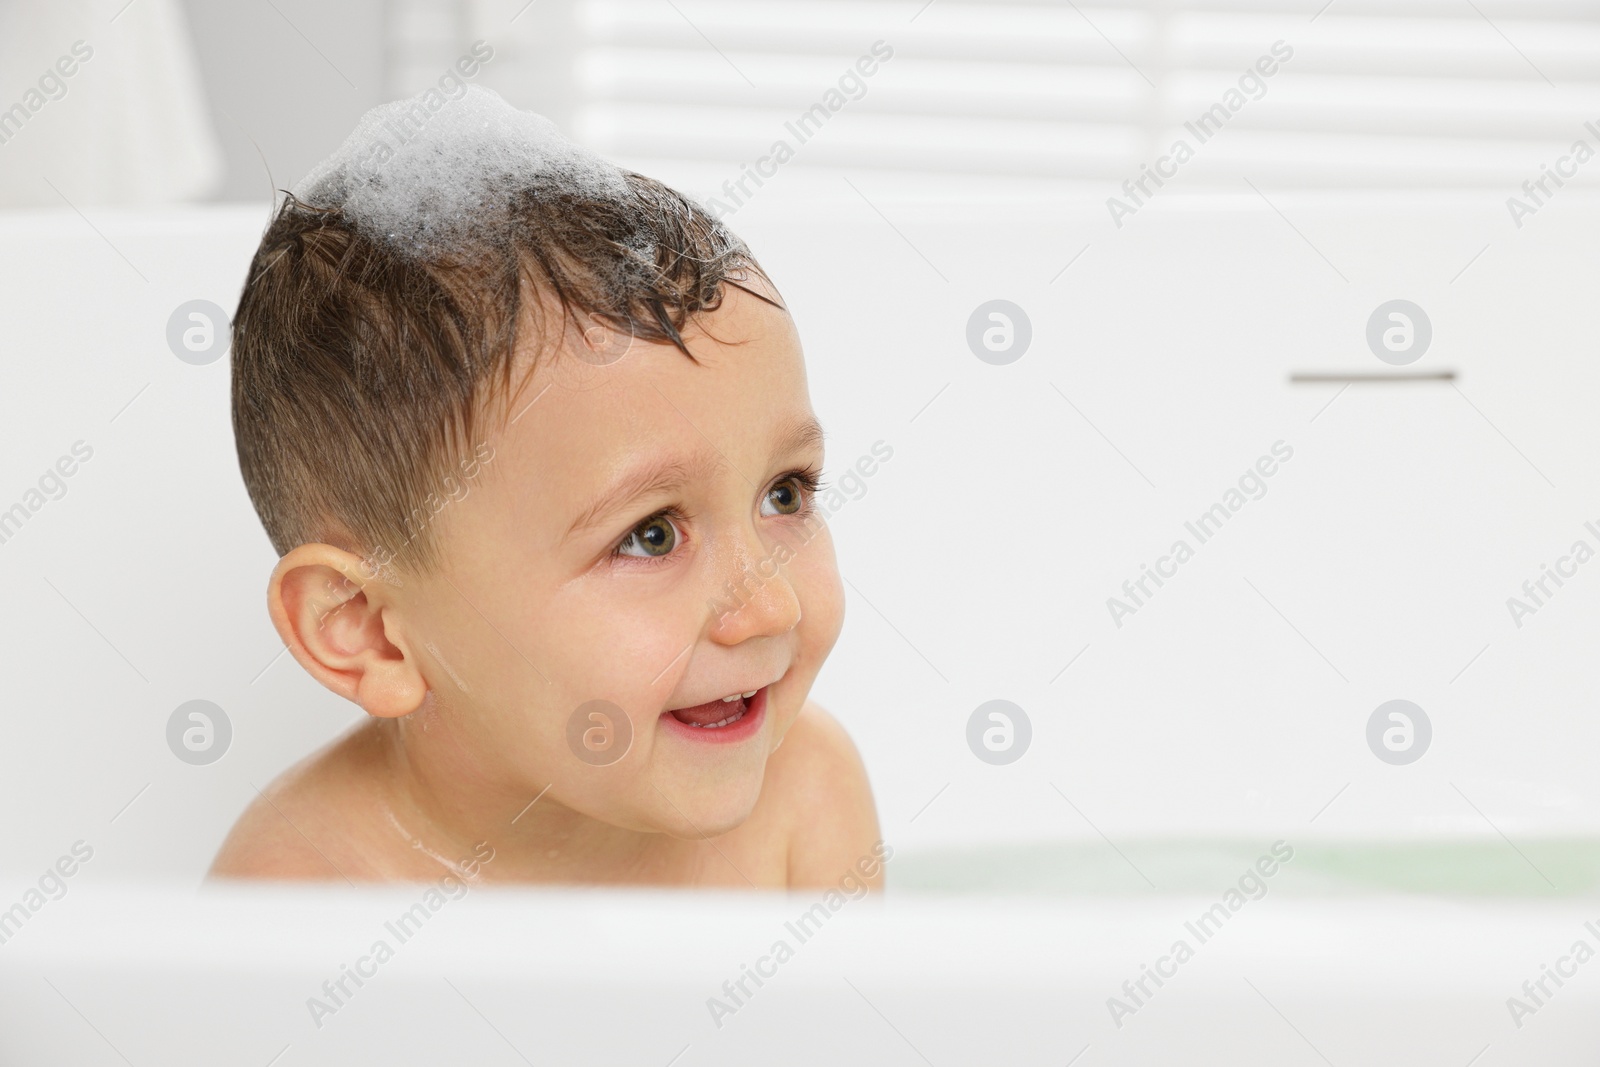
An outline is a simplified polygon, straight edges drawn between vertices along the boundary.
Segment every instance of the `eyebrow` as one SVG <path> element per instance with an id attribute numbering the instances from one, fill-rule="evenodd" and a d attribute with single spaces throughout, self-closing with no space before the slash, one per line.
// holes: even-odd
<path id="1" fill-rule="evenodd" d="M 825 435 L 821 426 L 812 415 L 795 417 L 779 434 L 774 443 L 774 455 L 785 455 L 822 448 L 825 440 Z"/>
<path id="2" fill-rule="evenodd" d="M 723 462 L 723 457 L 715 451 L 703 448 L 686 460 L 673 457 L 666 457 L 649 462 L 623 475 L 597 495 L 579 514 L 568 529 L 564 539 L 599 525 L 640 498 L 681 489 L 696 479 L 706 476 Z M 774 439 L 773 456 L 782 456 L 822 447 L 825 437 L 824 432 L 815 418 L 808 415 L 795 418 Z"/>

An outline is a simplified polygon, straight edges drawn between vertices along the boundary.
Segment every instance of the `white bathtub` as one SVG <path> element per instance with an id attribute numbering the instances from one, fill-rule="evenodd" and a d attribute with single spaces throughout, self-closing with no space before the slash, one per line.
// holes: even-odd
<path id="1" fill-rule="evenodd" d="M 132 214 L 69 211 L 0 218 L 0 319 L 5 325 L 0 511 L 81 440 L 94 455 L 0 547 L 4 659 L 12 689 L 0 781 L 8 833 L 0 858 L 0 910 L 80 841 L 94 853 L 0 948 L 0 1061 L 27 1063 L 326 1063 L 376 1059 L 678 1064 L 741 1062 L 1069 1063 L 1195 1063 L 1579 1063 L 1596 1048 L 1594 964 L 1516 1021 L 1506 1003 L 1600 922 L 1594 673 L 1600 568 L 1582 567 L 1517 627 L 1505 603 L 1600 518 L 1593 321 L 1595 201 L 1573 190 L 1518 231 L 1495 196 L 1187 201 L 1175 194 L 1114 229 L 1099 202 L 918 204 L 878 196 L 867 178 L 832 201 L 766 192 L 733 219 L 777 278 L 800 323 L 833 465 L 889 442 L 895 455 L 833 520 L 851 598 L 845 634 L 817 689 L 863 749 L 894 858 L 885 902 L 851 901 L 719 1029 L 705 1002 L 759 959 L 812 899 L 483 891 L 451 903 L 319 1028 L 306 1005 L 418 892 L 210 890 L 194 895 L 214 849 L 255 788 L 356 718 L 282 655 L 261 603 L 272 555 L 239 483 L 228 423 L 226 362 L 197 367 L 174 358 L 165 337 L 172 310 L 197 298 L 231 309 L 266 207 Z M 1108 1006 L 1276 840 L 1293 843 L 1298 858 L 1118 1027 Z M 1119 628 L 1106 604 L 1278 440 L 1295 457 Z M 1293 371 L 1386 372 L 1363 341 L 1368 315 L 1393 297 L 1425 307 L 1435 338 L 1415 370 L 1458 372 L 1453 383 L 1290 385 Z M 172 709 L 197 697 L 224 706 L 234 729 L 228 754 L 208 767 L 179 763 L 163 737 Z M 1008 367 L 980 362 L 964 340 L 972 309 L 995 297 L 1021 304 L 1033 323 L 1030 351 Z M 1422 705 L 1434 727 L 1428 755 L 1405 767 L 1379 761 L 1364 738 L 1372 710 L 1395 697 Z M 1034 738 L 1019 762 L 991 767 L 967 750 L 968 715 L 995 697 L 1027 709 Z"/>
<path id="2" fill-rule="evenodd" d="M 443 908 L 403 944 L 386 927 L 418 899 L 416 891 L 268 890 L 205 895 L 85 887 L 53 921 L 5 946 L 3 1057 L 9 1063 L 259 1064 L 414 1063 L 795 1064 L 840 1063 L 1027 1064 L 1104 1064 L 1467 1064 L 1573 1064 L 1593 1062 L 1598 1001 L 1592 962 L 1516 1029 L 1503 1004 L 1543 962 L 1553 964 L 1596 915 L 1594 906 L 1434 902 L 1389 898 L 1324 901 L 1259 901 L 1259 912 L 1239 914 L 1117 1027 L 1105 1004 L 1161 955 L 1211 901 L 1185 897 L 1069 901 L 906 899 L 846 904 L 802 944 L 788 929 L 812 902 L 735 896 L 477 891 Z M 707 1003 L 758 961 L 781 938 L 795 954 L 715 1020 Z M 392 942 L 395 954 L 335 1002 L 322 987 L 358 964 L 379 938 Z M 333 1009 L 312 1014 L 312 997 Z"/>

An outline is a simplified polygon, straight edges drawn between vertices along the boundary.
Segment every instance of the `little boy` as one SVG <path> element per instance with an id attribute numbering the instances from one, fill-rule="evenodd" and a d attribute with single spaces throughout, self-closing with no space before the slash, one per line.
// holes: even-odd
<path id="1" fill-rule="evenodd" d="M 370 718 L 275 781 L 243 814 L 215 859 L 215 876 L 414 881 L 452 873 L 472 881 L 766 887 L 832 886 L 847 876 L 881 886 L 885 854 L 863 765 L 843 729 L 806 697 L 842 626 L 843 596 L 828 532 L 813 504 L 824 456 L 795 328 L 776 291 L 741 241 L 688 198 L 567 144 L 549 123 L 476 86 L 432 112 L 410 101 L 379 108 L 284 203 L 255 254 L 234 321 L 232 413 L 244 483 L 280 559 L 267 587 L 269 615 L 291 654 L 321 684 L 361 706 Z"/>

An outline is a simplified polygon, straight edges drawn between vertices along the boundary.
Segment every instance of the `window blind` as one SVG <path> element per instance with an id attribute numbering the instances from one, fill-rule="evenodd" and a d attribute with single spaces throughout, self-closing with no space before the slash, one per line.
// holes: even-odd
<path id="1" fill-rule="evenodd" d="M 1600 0 L 1156 0 L 1119 4 L 937 0 L 537 0 L 403 0 L 393 23 L 396 82 L 420 78 L 447 60 L 439 42 L 459 48 L 473 35 L 497 41 L 497 62 L 484 78 L 519 104 L 551 112 L 581 141 L 622 162 L 694 165 L 733 174 L 787 137 L 785 124 L 817 105 L 879 40 L 893 52 L 794 154 L 793 167 L 879 171 L 988 183 L 1030 179 L 1104 186 L 1135 176 L 1186 140 L 1193 153 L 1181 166 L 1186 184 L 1236 186 L 1241 176 L 1283 187 L 1517 186 L 1581 137 L 1600 149 L 1584 122 L 1600 122 Z"/>

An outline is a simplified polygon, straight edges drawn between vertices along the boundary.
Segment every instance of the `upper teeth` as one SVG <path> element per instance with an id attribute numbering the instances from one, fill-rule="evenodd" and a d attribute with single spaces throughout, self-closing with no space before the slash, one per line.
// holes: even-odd
<path id="1" fill-rule="evenodd" d="M 732 702 L 742 698 L 747 699 L 753 696 L 757 691 L 753 690 L 743 693 L 739 693 L 721 698 L 722 702 Z"/>

